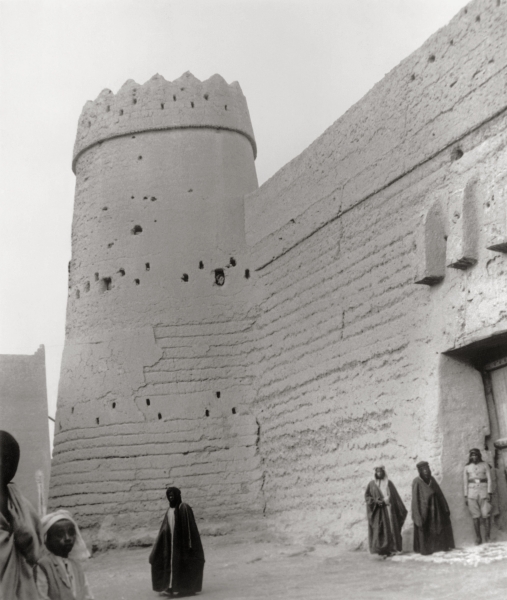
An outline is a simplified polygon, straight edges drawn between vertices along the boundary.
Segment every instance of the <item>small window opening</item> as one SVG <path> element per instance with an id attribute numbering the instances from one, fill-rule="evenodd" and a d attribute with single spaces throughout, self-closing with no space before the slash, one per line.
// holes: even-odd
<path id="1" fill-rule="evenodd" d="M 191 108 L 194 108 L 194 103 L 192 100 L 191 104 Z"/>
<path id="2" fill-rule="evenodd" d="M 125 270 L 122 268 L 120 268 L 118 272 L 122 277 L 125 276 Z"/>
<path id="3" fill-rule="evenodd" d="M 135 199 L 134 194 L 133 196 L 132 194 L 131 199 Z"/>
<path id="4" fill-rule="evenodd" d="M 140 285 L 140 281 L 139 279 L 135 279 L 135 281 L 134 279 L 135 285 Z"/>
<path id="5" fill-rule="evenodd" d="M 144 195 L 143 200 L 147 200 L 148 198 L 149 197 L 145 196 Z"/>
<path id="6" fill-rule="evenodd" d="M 221 397 L 221 392 L 219 391 L 216 392 L 216 397 L 219 398 Z"/>
<path id="7" fill-rule="evenodd" d="M 189 281 L 189 277 L 188 274 L 184 273 L 181 278 L 183 280 L 181 281 L 187 282 Z"/>
<path id="8" fill-rule="evenodd" d="M 235 267 L 237 263 L 236 264 L 236 260 L 232 257 L 230 259 L 230 265 L 233 267 Z"/>
<path id="9" fill-rule="evenodd" d="M 135 139 L 137 137 L 134 135 L 132 135 L 132 139 Z"/>
<path id="10" fill-rule="evenodd" d="M 123 109 L 120 109 L 119 111 L 119 115 L 122 116 L 124 113 Z"/>
<path id="11" fill-rule="evenodd" d="M 112 404 L 112 408 L 115 409 L 116 407 L 116 402 L 113 402 Z"/>
<path id="12" fill-rule="evenodd" d="M 142 160 L 143 156 L 142 158 L 142 155 L 139 155 L 138 158 L 138 160 Z"/>
<path id="13" fill-rule="evenodd" d="M 161 420 L 162 418 L 162 414 L 160 413 L 158 413 L 158 419 Z"/>
<path id="14" fill-rule="evenodd" d="M 249 279 L 250 277 L 250 271 L 249 269 L 245 269 L 245 273 L 244 275 L 246 279 Z"/>
<path id="15" fill-rule="evenodd" d="M 133 104 L 136 104 L 137 103 L 137 99 L 135 98 L 133 98 Z"/>
<path id="16" fill-rule="evenodd" d="M 112 286 L 112 278 L 110 277 L 105 277 L 101 279 L 100 284 L 100 291 L 103 292 L 110 290 L 111 290 Z"/>
<path id="17" fill-rule="evenodd" d="M 173 95 L 173 101 L 176 101 L 176 95 Z"/>
<path id="18" fill-rule="evenodd" d="M 71 408 L 71 413 L 74 414 L 74 407 Z"/>
<path id="19" fill-rule="evenodd" d="M 142 232 L 143 230 L 141 226 L 140 225 L 136 225 L 131 229 L 131 233 L 134 235 L 136 235 Z"/>
<path id="20" fill-rule="evenodd" d="M 95 273 L 94 275 L 95 279 L 95 281 L 98 281 L 99 279 L 99 273 Z"/>
<path id="21" fill-rule="evenodd" d="M 88 280 L 85 284 L 85 292 L 89 292 L 90 290 L 90 283 Z"/>
<path id="22" fill-rule="evenodd" d="M 206 409 L 205 412 L 205 416 L 208 417 L 209 415 L 210 414 L 208 409 Z"/>
<path id="23" fill-rule="evenodd" d="M 146 399 L 146 405 L 149 406 L 150 406 L 150 399 Z"/>
<path id="24" fill-rule="evenodd" d="M 204 99 L 207 100 L 209 99 L 209 94 L 205 93 L 207 94 L 204 94 Z"/>
<path id="25" fill-rule="evenodd" d="M 226 104 L 225 107 L 224 107 L 226 111 L 228 110 L 228 106 Z"/>
<path id="26" fill-rule="evenodd" d="M 108 209 L 108 207 L 104 207 L 103 206 L 102 211 L 107 211 Z"/>
<path id="27" fill-rule="evenodd" d="M 164 103 L 161 103 L 160 107 L 161 105 L 161 109 L 164 109 L 165 106 Z"/>
<path id="28" fill-rule="evenodd" d="M 100 424 L 99 417 L 96 418 L 96 423 L 97 425 Z"/>
<path id="29" fill-rule="evenodd" d="M 224 270 L 222 269 L 215 269 L 215 284 L 219 286 L 223 286 L 225 282 L 225 277 Z"/>
<path id="30" fill-rule="evenodd" d="M 236 414 L 236 409 L 234 406 L 232 409 L 232 414 Z"/>
<path id="31" fill-rule="evenodd" d="M 146 271 L 150 271 L 150 263 L 145 263 L 145 269 Z"/>
<path id="32" fill-rule="evenodd" d="M 203 261 L 199 261 L 199 269 L 203 269 L 204 267 Z"/>

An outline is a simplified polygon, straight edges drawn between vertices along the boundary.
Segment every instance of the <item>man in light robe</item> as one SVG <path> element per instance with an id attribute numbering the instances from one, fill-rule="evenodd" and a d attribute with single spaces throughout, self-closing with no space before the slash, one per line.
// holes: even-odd
<path id="1" fill-rule="evenodd" d="M 476 545 L 482 544 L 481 531 L 481 519 L 484 525 L 486 542 L 490 542 L 490 524 L 492 493 L 492 481 L 489 464 L 482 460 L 480 449 L 474 448 L 469 451 L 469 460 L 464 469 L 464 491 L 465 501 L 473 520 L 474 527 L 476 538 Z"/>
<path id="2" fill-rule="evenodd" d="M 450 515 L 450 511 L 444 495 L 436 481 L 432 476 L 429 464 L 422 460 L 416 465 L 420 475 L 413 480 L 412 489 L 412 517 L 414 524 L 414 552 L 427 555 L 440 551 L 447 551 L 455 548 Z"/>
<path id="3" fill-rule="evenodd" d="M 201 591 L 205 558 L 199 533 L 191 507 L 181 501 L 181 491 L 175 487 L 169 487 L 166 491 L 169 507 L 164 518 L 149 559 L 151 565 L 152 583 L 153 590 L 159 592 L 163 595 L 172 595 L 176 593 L 183 595 L 191 595 Z"/>
<path id="4" fill-rule="evenodd" d="M 33 566 L 38 560 L 42 546 L 42 533 L 39 519 L 35 510 L 23 496 L 17 487 L 12 481 L 16 473 L 20 456 L 20 451 L 18 443 L 12 435 L 4 431 L 0 431 L 0 598 L 7 600 L 38 600 L 38 594 L 33 575 Z"/>
<path id="5" fill-rule="evenodd" d="M 407 515 L 407 510 L 394 485 L 388 478 L 384 466 L 377 466 L 375 470 L 375 478 L 368 484 L 365 494 L 367 508 L 369 548 L 371 553 L 375 553 L 385 557 L 402 551 L 402 542 L 401 531 Z"/>

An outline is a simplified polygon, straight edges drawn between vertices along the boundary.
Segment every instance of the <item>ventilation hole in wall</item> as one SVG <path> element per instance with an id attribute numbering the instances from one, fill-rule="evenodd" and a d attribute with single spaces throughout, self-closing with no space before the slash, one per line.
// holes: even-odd
<path id="1" fill-rule="evenodd" d="M 99 418 L 97 416 L 96 421 L 97 426 L 99 424 L 100 424 Z"/>
<path id="2" fill-rule="evenodd" d="M 183 87 L 179 89 L 182 91 L 183 91 L 186 89 Z"/>
<path id="3" fill-rule="evenodd" d="M 191 108 L 194 108 L 194 103 L 192 100 L 191 104 Z"/>
<path id="4" fill-rule="evenodd" d="M 228 106 L 226 104 L 224 107 L 226 111 L 228 110 Z"/>
<path id="5" fill-rule="evenodd" d="M 158 419 L 161 420 L 162 418 L 162 414 L 160 413 L 158 413 Z"/>
<path id="6" fill-rule="evenodd" d="M 106 106 L 106 112 L 109 112 L 110 110 L 110 106 L 108 106 L 110 105 Z"/>
<path id="7" fill-rule="evenodd" d="M 210 414 L 208 409 L 206 409 L 205 412 L 205 416 L 208 417 L 209 417 L 209 413 Z"/>
<path id="8" fill-rule="evenodd" d="M 145 263 L 145 269 L 146 271 L 150 271 L 150 263 Z"/>
<path id="9" fill-rule="evenodd" d="M 447 241 L 448 237 L 447 235 L 444 235 L 444 240 Z"/>
<path id="10" fill-rule="evenodd" d="M 134 135 L 132 135 L 132 139 L 135 139 L 137 137 Z"/>
<path id="11" fill-rule="evenodd" d="M 132 194 L 131 199 L 135 199 L 134 194 L 133 196 Z"/>
<path id="12" fill-rule="evenodd" d="M 462 148 L 456 147 L 458 148 L 454 148 L 451 153 L 451 161 L 455 161 L 458 160 L 463 157 L 464 153 L 461 149 Z"/>
<path id="13" fill-rule="evenodd" d="M 232 414 L 236 414 L 236 409 L 234 406 L 232 409 Z"/>
<path id="14" fill-rule="evenodd" d="M 193 191 L 193 190 L 191 187 L 188 191 L 188 193 L 192 193 Z"/>
<path id="15" fill-rule="evenodd" d="M 90 290 L 90 283 L 89 281 L 85 283 L 85 292 L 89 292 Z"/>
<path id="16" fill-rule="evenodd" d="M 245 273 L 244 275 L 246 279 L 249 279 L 250 277 L 250 271 L 249 269 L 245 269 Z"/>
<path id="17" fill-rule="evenodd" d="M 98 281 L 99 279 L 99 273 L 95 273 L 94 276 L 95 277 L 95 281 Z M 69 265 L 70 267 L 70 262 Z"/>
<path id="18" fill-rule="evenodd" d="M 105 277 L 100 280 L 100 292 L 104 292 L 112 289 L 112 278 L 110 277 Z"/>
<path id="19" fill-rule="evenodd" d="M 103 206 L 102 211 L 107 211 L 108 209 L 108 207 L 104 207 Z"/>
<path id="20" fill-rule="evenodd" d="M 135 279 L 135 281 L 134 279 L 135 285 L 140 285 L 140 281 L 139 279 Z"/>
<path id="21" fill-rule="evenodd" d="M 133 98 L 133 104 L 137 104 L 137 99 L 135 98 Z"/>
<path id="22" fill-rule="evenodd" d="M 143 156 L 142 158 L 142 155 L 139 155 L 138 158 L 138 160 L 142 160 Z"/>
<path id="23" fill-rule="evenodd" d="M 219 286 L 223 286 L 225 282 L 225 274 L 223 269 L 215 269 L 215 284 Z"/>
<path id="24" fill-rule="evenodd" d="M 112 404 L 112 408 L 115 409 L 116 407 L 116 402 L 113 402 Z"/>
<path id="25" fill-rule="evenodd" d="M 150 406 L 150 399 L 146 399 L 146 405 L 149 406 Z"/>
<path id="26" fill-rule="evenodd" d="M 158 221 L 155 219 L 154 222 L 155 223 Z"/>
<path id="27" fill-rule="evenodd" d="M 122 116 L 124 113 L 123 109 L 120 109 L 119 111 L 119 115 Z"/>
<path id="28" fill-rule="evenodd" d="M 125 276 L 125 270 L 122 268 L 120 268 L 118 272 L 120 275 L 121 276 Z"/>
<path id="29" fill-rule="evenodd" d="M 161 109 L 164 109 L 165 107 L 164 103 L 161 103 L 160 107 L 161 105 Z"/>
<path id="30" fill-rule="evenodd" d="M 204 267 L 203 261 L 199 261 L 199 269 L 203 269 Z"/>
<path id="31" fill-rule="evenodd" d="M 80 297 L 80 293 L 79 289 L 76 289 L 75 294 L 76 299 L 79 299 Z"/>
<path id="32" fill-rule="evenodd" d="M 428 59 L 428 62 L 432 63 L 434 62 L 436 58 L 434 54 L 431 54 Z"/>
<path id="33" fill-rule="evenodd" d="M 114 242 L 108 244 L 108 248 L 111 248 L 114 244 Z"/>
<path id="34" fill-rule="evenodd" d="M 173 95 L 173 101 L 176 101 L 176 95 Z"/>
<path id="35" fill-rule="evenodd" d="M 219 391 L 216 392 L 216 397 L 219 398 L 221 397 L 221 392 Z"/>
<path id="36" fill-rule="evenodd" d="M 415 74 L 412 74 L 410 78 L 411 81 L 414 81 L 416 77 Z"/>
<path id="37" fill-rule="evenodd" d="M 205 93 L 207 94 L 204 94 L 204 99 L 207 100 L 209 99 L 209 94 Z"/>
<path id="38" fill-rule="evenodd" d="M 143 231 L 141 226 L 140 225 L 136 225 L 131 229 L 131 233 L 134 235 L 137 235 Z"/>
<path id="39" fill-rule="evenodd" d="M 71 413 L 74 414 L 74 407 L 71 408 Z"/>
<path id="40" fill-rule="evenodd" d="M 480 22 L 480 15 L 477 15 L 475 19 L 476 22 Z"/>
<path id="41" fill-rule="evenodd" d="M 153 202 L 157 200 L 157 198 L 153 196 L 149 199 Z"/>
<path id="42" fill-rule="evenodd" d="M 235 257 L 231 257 L 230 260 L 230 265 L 233 267 L 237 266 L 235 265 L 237 264 L 235 259 L 233 258 Z"/>
<path id="43" fill-rule="evenodd" d="M 148 198 L 149 197 L 145 196 L 144 195 L 143 200 L 147 200 Z"/>
<path id="44" fill-rule="evenodd" d="M 184 273 L 181 278 L 183 280 L 181 281 L 187 282 L 189 281 L 189 277 L 188 274 Z"/>

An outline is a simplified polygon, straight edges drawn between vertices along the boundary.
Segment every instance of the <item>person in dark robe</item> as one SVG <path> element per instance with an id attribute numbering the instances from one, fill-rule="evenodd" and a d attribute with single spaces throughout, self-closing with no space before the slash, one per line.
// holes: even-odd
<path id="1" fill-rule="evenodd" d="M 377 466 L 374 471 L 375 477 L 367 486 L 365 496 L 367 511 L 369 548 L 371 553 L 386 557 L 402 551 L 402 542 L 401 531 L 407 515 L 407 510 L 394 485 L 388 478 L 384 466 Z"/>
<path id="2" fill-rule="evenodd" d="M 151 566 L 152 584 L 153 590 L 168 595 L 172 595 L 176 593 L 180 595 L 192 595 L 202 590 L 203 571 L 205 559 L 201 540 L 192 510 L 190 506 L 182 502 L 180 489 L 174 487 L 167 487 L 166 495 L 169 502 L 169 508 L 164 518 L 158 535 L 151 552 L 149 560 Z"/>
<path id="3" fill-rule="evenodd" d="M 412 517 L 414 525 L 414 552 L 424 555 L 429 555 L 435 552 L 451 550 L 455 547 L 449 508 L 441 488 L 433 477 L 428 462 L 422 461 L 416 465 L 420 475 L 413 480 L 412 489 Z"/>
<path id="4" fill-rule="evenodd" d="M 20 457 L 20 450 L 19 445 L 13 436 L 5 431 L 0 431 L 0 598 L 7 600 L 38 600 L 38 594 L 33 573 L 33 567 L 39 558 L 42 547 L 42 533 L 40 521 L 35 510 L 12 481 L 16 473 Z"/>

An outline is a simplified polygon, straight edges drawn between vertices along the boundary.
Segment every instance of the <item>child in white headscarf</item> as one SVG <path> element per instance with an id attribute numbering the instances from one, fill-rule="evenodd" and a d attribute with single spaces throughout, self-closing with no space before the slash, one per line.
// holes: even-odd
<path id="1" fill-rule="evenodd" d="M 38 590 L 41 600 L 95 600 L 93 596 L 80 561 L 87 560 L 90 556 L 77 524 L 67 510 L 61 510 L 47 515 L 41 520 L 46 548 L 42 557 L 36 565 L 36 580 Z"/>

